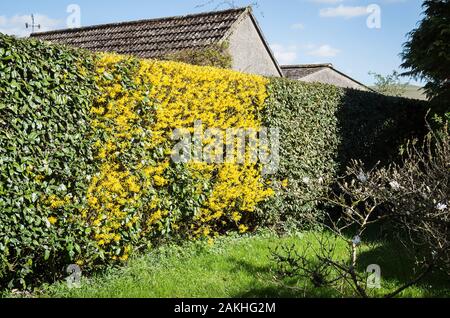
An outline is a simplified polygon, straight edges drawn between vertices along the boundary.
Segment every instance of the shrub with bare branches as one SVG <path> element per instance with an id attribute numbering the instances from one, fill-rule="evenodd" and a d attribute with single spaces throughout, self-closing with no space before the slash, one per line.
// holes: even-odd
<path id="1" fill-rule="evenodd" d="M 411 278 L 395 290 L 388 293 L 384 297 L 394 297 L 407 288 L 418 283 L 434 270 L 442 270 L 450 275 L 450 197 L 450 150 L 448 128 L 446 125 L 441 131 L 429 133 L 423 142 L 413 141 L 407 144 L 404 150 L 404 160 L 400 163 L 395 163 L 383 168 L 376 167 L 367 172 L 362 162 L 353 161 L 344 177 L 337 180 L 335 189 L 322 201 L 339 208 L 341 212 L 338 217 L 329 216 L 329 220 L 323 225 L 337 238 L 346 242 L 348 246 L 347 259 L 336 260 L 335 245 L 330 245 L 330 240 L 323 239 L 323 234 L 317 239 L 319 247 L 314 252 L 314 259 L 310 259 L 304 254 L 299 254 L 292 248 L 283 248 L 274 254 L 274 258 L 280 269 L 291 276 L 297 274 L 307 276 L 317 287 L 325 285 L 336 287 L 337 283 L 347 282 L 360 297 L 368 297 L 367 286 L 367 274 L 358 273 L 357 269 L 363 240 L 368 229 L 382 220 L 392 226 L 391 238 L 397 240 L 414 256 L 416 267 Z"/>

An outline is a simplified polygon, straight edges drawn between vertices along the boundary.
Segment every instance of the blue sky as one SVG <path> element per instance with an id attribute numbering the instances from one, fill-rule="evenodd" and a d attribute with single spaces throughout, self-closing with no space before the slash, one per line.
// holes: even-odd
<path id="1" fill-rule="evenodd" d="M 371 71 L 382 74 L 387 74 L 399 69 L 401 62 L 399 55 L 408 32 L 415 28 L 421 17 L 422 0 L 260 0 L 254 12 L 268 40 L 281 64 L 333 63 L 338 69 L 367 84 L 372 84 L 373 80 L 367 73 Z M 237 0 L 233 1 L 215 0 L 93 0 L 16 0 L 0 2 L 0 32 L 25 36 L 28 32 L 25 28 L 25 21 L 31 22 L 29 16 L 33 12 L 36 16 L 36 23 L 41 24 L 43 30 L 64 28 L 68 17 L 67 8 L 70 4 L 78 4 L 81 10 L 81 26 L 105 23 L 178 15 L 229 8 L 229 1 L 239 6 L 244 6 L 257 1 L 253 0 Z M 368 28 L 368 19 L 373 22 L 381 21 L 380 25 L 373 24 Z M 366 11 L 369 5 L 373 5 L 371 11 Z"/>

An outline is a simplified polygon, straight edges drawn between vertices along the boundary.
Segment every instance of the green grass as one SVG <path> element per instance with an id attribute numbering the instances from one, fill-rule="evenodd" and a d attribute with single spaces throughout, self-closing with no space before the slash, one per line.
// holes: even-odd
<path id="1" fill-rule="evenodd" d="M 417 86 L 413 85 L 407 85 L 404 92 L 403 97 L 422 100 L 428 100 L 424 91 L 422 87 Z"/>
<path id="2" fill-rule="evenodd" d="M 428 99 L 424 90 L 423 87 L 408 84 L 408 85 L 405 86 L 405 90 L 402 95 L 402 97 L 413 99 L 422 100 L 428 100 Z M 371 86 L 372 89 L 376 89 L 376 87 L 375 86 Z"/>
<path id="3" fill-rule="evenodd" d="M 132 259 L 124 268 L 112 268 L 103 273 L 93 277 L 83 279 L 81 289 L 69 289 L 63 281 L 43 288 L 35 295 L 40 297 L 113 298 L 199 298 L 210 297 L 214 298 L 293 297 L 342 297 L 341 293 L 329 288 L 315 288 L 306 280 L 295 281 L 287 280 L 280 282 L 274 279 L 275 275 L 270 257 L 270 250 L 281 244 L 294 244 L 303 249 L 307 241 L 314 241 L 314 233 L 296 234 L 281 238 L 271 233 L 265 233 L 254 236 L 234 237 L 226 237 L 218 239 L 213 247 L 203 243 L 188 243 L 182 246 L 171 245 L 162 247 L 145 255 Z M 382 290 L 377 292 L 385 292 L 397 286 L 406 280 L 411 272 L 411 263 L 388 244 L 377 244 L 371 248 L 365 247 L 361 255 L 362 269 L 369 264 L 379 264 L 382 269 Z M 402 293 L 402 297 L 450 296 L 450 285 L 437 276 L 429 279 L 419 286 L 410 288 Z M 345 244 L 338 241 L 338 253 L 344 256 Z M 344 296 L 350 297 L 354 295 L 348 287 L 343 286 Z"/>

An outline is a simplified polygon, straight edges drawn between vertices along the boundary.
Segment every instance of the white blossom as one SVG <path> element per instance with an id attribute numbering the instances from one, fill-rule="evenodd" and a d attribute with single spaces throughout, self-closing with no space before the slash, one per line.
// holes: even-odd
<path id="1" fill-rule="evenodd" d="M 364 183 L 368 181 L 368 177 L 362 172 L 360 172 L 358 176 L 357 175 L 357 179 L 361 182 Z"/>
<path id="2" fill-rule="evenodd" d="M 442 203 L 438 203 L 440 204 L 437 204 L 436 209 L 440 211 L 446 210 L 447 209 L 447 205 Z"/>
<path id="3" fill-rule="evenodd" d="M 391 183 L 390 181 L 390 185 L 393 190 L 398 191 L 400 188 L 400 184 L 396 181 L 392 181 Z"/>

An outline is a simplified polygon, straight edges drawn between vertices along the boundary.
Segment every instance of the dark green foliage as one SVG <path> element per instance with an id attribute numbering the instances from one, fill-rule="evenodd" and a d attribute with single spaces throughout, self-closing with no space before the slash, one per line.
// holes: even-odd
<path id="1" fill-rule="evenodd" d="M 204 48 L 190 49 L 183 50 L 178 52 L 166 55 L 163 59 L 167 60 L 181 62 L 194 65 L 205 66 L 209 66 L 227 69 L 231 69 L 232 65 L 232 58 L 228 50 L 228 43 L 224 42 L 225 43 L 212 45 Z"/>
<path id="2" fill-rule="evenodd" d="M 427 94 L 434 100 L 437 114 L 450 111 L 450 84 L 449 80 L 450 64 L 450 0 L 426 0 L 423 5 L 425 18 L 421 21 L 418 27 L 409 34 L 409 40 L 404 46 L 402 67 L 408 70 L 405 74 L 428 82 L 426 86 Z"/>
<path id="3" fill-rule="evenodd" d="M 351 159 L 362 160 L 369 169 L 379 161 L 385 165 L 398 158 L 400 148 L 412 137 L 421 137 L 427 133 L 425 120 L 429 106 L 427 102 L 396 97 L 385 96 L 378 94 L 353 90 L 344 90 L 341 106 L 337 115 L 339 122 L 341 143 L 338 155 L 341 171 L 350 163 Z"/>
<path id="4" fill-rule="evenodd" d="M 281 79 L 273 79 L 269 86 L 269 95 L 263 115 L 265 127 L 278 127 L 280 131 L 281 142 L 279 171 L 273 178 L 279 182 L 288 179 L 288 187 L 276 186 L 277 195 L 268 201 L 263 209 L 262 218 L 270 223 L 292 219 L 300 222 L 313 219 L 317 217 L 315 210 L 316 203 L 311 201 L 324 194 L 326 183 L 334 177 L 338 167 L 336 158 L 340 141 L 337 116 L 340 104 L 343 97 L 343 90 L 329 85 L 300 83 L 296 81 Z"/>
<path id="5" fill-rule="evenodd" d="M 370 168 L 379 161 L 386 163 L 398 157 L 400 148 L 409 137 L 423 135 L 425 131 L 425 120 L 428 103 L 402 98 L 389 97 L 374 93 L 344 89 L 329 85 L 304 83 L 283 79 L 273 79 L 269 86 L 269 96 L 263 115 L 266 127 L 277 127 L 281 129 L 280 171 L 274 177 L 274 185 L 277 195 L 266 203 L 262 209 L 261 218 L 270 224 L 291 219 L 299 223 L 313 220 L 319 217 L 316 200 L 325 194 L 337 174 L 338 176 L 352 159 L 360 159 Z M 279 186 L 280 181 L 289 179 L 287 187 Z"/>
<path id="6" fill-rule="evenodd" d="M 25 285 L 27 278 L 32 275 L 36 278 L 45 277 L 50 271 L 65 274 L 62 266 L 71 262 L 75 254 L 80 253 L 82 242 L 86 249 L 88 244 L 81 241 L 82 234 L 86 229 L 77 226 L 76 211 L 83 206 L 89 174 L 96 168 L 92 165 L 92 155 L 87 136 L 89 129 L 89 112 L 94 87 L 92 73 L 92 57 L 84 51 L 77 51 L 58 46 L 52 46 L 36 41 L 24 41 L 1 35 L 0 40 L 0 284 Z M 61 209 L 52 209 L 48 200 L 52 196 L 67 200 L 68 204 Z M 58 226 L 52 226 L 48 220 L 49 216 L 56 218 Z"/>

